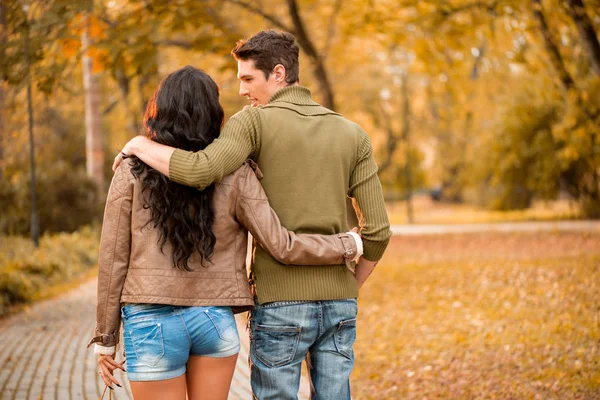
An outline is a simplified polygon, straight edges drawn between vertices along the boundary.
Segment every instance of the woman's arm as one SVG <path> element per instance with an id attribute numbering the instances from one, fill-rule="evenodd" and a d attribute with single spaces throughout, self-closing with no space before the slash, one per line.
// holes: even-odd
<path id="1" fill-rule="evenodd" d="M 87 347 L 95 342 L 95 350 L 97 354 L 111 355 L 115 353 L 115 347 L 119 339 L 120 315 L 120 298 L 129 266 L 131 239 L 131 220 L 133 189 L 133 180 L 128 165 L 121 165 L 117 170 L 114 176 L 108 193 L 104 215 L 100 245 L 98 266 L 97 311 L 95 332 Z"/>
<path id="2" fill-rule="evenodd" d="M 296 234 L 283 227 L 275 212 L 270 206 L 268 199 L 252 167 L 257 168 L 253 161 L 247 161 L 242 174 L 237 181 L 238 193 L 236 204 L 236 215 L 241 224 L 247 228 L 259 244 L 277 260 L 283 264 L 302 265 L 335 265 L 356 259 L 362 252 L 362 243 L 359 236 L 354 233 L 343 233 L 331 235 L 307 234 Z"/>

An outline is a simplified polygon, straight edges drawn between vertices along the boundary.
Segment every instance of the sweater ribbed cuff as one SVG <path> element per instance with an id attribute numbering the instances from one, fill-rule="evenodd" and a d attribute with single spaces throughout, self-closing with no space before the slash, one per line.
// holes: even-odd
<path id="1" fill-rule="evenodd" d="M 205 171 L 198 172 L 200 173 L 196 176 L 190 176 L 190 166 L 193 163 L 194 153 L 178 149 L 176 149 L 172 154 L 169 163 L 169 178 L 173 181 L 188 186 L 199 186 L 195 183 L 208 180 L 209 172 L 207 167 Z"/>
<path id="2" fill-rule="evenodd" d="M 363 257 L 370 261 L 378 261 L 381 259 L 390 239 L 389 238 L 379 241 L 372 241 L 362 238 L 363 242 L 364 252 Z"/>

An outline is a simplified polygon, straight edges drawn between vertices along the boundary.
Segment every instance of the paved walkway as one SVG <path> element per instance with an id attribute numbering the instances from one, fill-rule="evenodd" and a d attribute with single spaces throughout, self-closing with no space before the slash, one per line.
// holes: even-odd
<path id="1" fill-rule="evenodd" d="M 105 387 L 98 374 L 96 358 L 91 349 L 86 349 L 86 345 L 91 336 L 95 320 L 96 281 L 92 280 L 63 296 L 35 304 L 22 313 L 0 321 L 0 400 L 69 400 L 78 399 L 97 400 Z M 248 355 L 248 336 L 245 327 L 245 314 L 238 319 L 238 327 L 242 341 L 242 349 L 239 356 L 228 400 L 246 400 L 251 399 L 249 380 L 250 373 L 247 361 Z M 117 370 L 116 375 L 122 384 L 123 388 L 114 387 L 113 398 L 117 400 L 132 399 L 125 373 Z M 303 400 L 308 398 L 309 384 L 304 378 L 301 383 L 299 399 Z"/>
<path id="2" fill-rule="evenodd" d="M 391 229 L 394 235 L 419 235 L 436 234 L 459 233 L 496 232 L 524 232 L 547 231 L 583 231 L 600 233 L 600 221 L 581 220 L 583 221 L 516 222 L 472 224 L 463 224 L 441 225 L 433 224 L 393 225 Z"/>

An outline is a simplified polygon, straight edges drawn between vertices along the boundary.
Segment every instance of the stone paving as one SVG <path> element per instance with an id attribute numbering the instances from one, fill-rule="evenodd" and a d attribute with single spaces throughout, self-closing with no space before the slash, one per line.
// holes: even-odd
<path id="1" fill-rule="evenodd" d="M 101 395 L 104 385 L 99 377 L 95 355 L 91 349 L 86 349 L 86 345 L 91 336 L 95 320 L 96 281 L 92 280 L 62 296 L 35 304 L 21 313 L 0 321 L 0 400 L 71 400 L 75 399 L 96 400 Z M 238 318 L 238 327 L 242 341 L 242 349 L 239 356 L 228 400 L 244 400 L 252 398 L 249 384 L 248 349 L 248 336 L 245 327 L 245 315 Z M 115 387 L 113 395 L 114 400 L 132 399 L 126 376 L 123 372 L 117 371 L 116 376 L 124 388 Z M 308 382 L 303 378 L 298 399 L 307 399 L 309 390 Z"/>

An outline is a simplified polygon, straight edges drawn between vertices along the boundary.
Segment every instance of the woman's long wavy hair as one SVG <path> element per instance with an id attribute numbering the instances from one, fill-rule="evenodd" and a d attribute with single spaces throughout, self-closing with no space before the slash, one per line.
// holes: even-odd
<path id="1" fill-rule="evenodd" d="M 144 117 L 144 125 L 147 137 L 158 143 L 189 151 L 198 151 L 203 149 L 219 135 L 225 114 L 219 102 L 219 89 L 215 82 L 204 72 L 191 66 L 187 66 L 168 75 L 161 83 L 148 103 Z M 201 191 L 175 183 L 137 158 L 132 158 L 132 173 L 137 179 L 141 179 L 144 197 L 144 207 L 151 210 L 151 218 L 147 224 L 151 223 L 160 231 L 159 244 L 162 252 L 167 241 L 172 245 L 172 266 L 189 271 L 193 270 L 187 265 L 193 254 L 198 252 L 203 266 L 205 260 L 210 263 L 216 241 L 213 231 L 214 213 L 212 208 L 213 184 Z"/>

